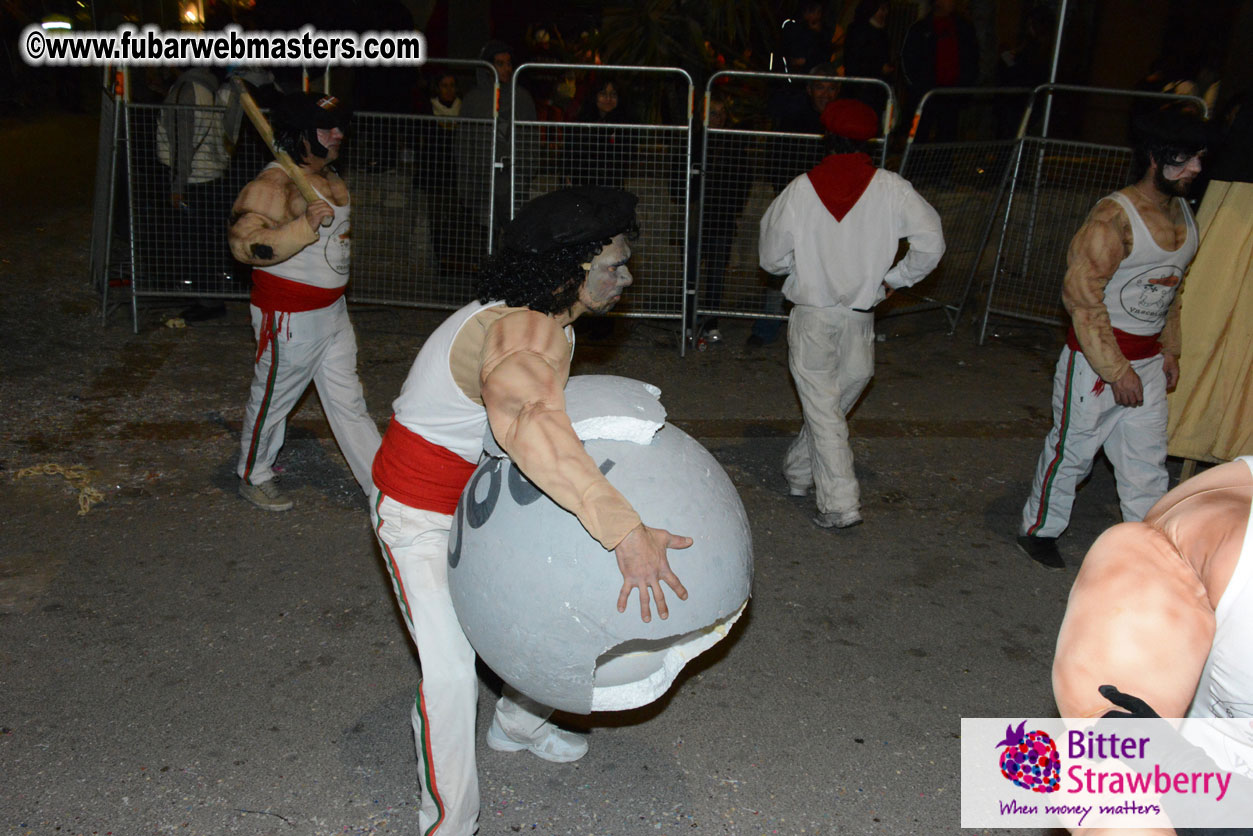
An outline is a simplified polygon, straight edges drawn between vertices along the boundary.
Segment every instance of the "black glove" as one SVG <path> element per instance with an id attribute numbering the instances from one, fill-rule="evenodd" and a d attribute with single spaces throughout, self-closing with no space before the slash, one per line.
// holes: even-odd
<path id="1" fill-rule="evenodd" d="M 1168 763 L 1172 771 L 1201 772 L 1227 771 L 1219 768 L 1203 749 L 1187 741 L 1169 724 L 1161 723 L 1162 732 L 1154 737 L 1153 743 L 1160 747 L 1161 760 Z M 1097 689 L 1103 697 L 1123 710 L 1111 710 L 1102 715 L 1102 719 L 1161 719 L 1160 715 L 1142 699 L 1122 692 L 1114 685 L 1102 685 Z M 1177 836 L 1253 836 L 1253 828 L 1233 825 L 1249 825 L 1237 813 L 1218 820 L 1219 827 L 1191 828 L 1176 828 Z M 1253 781 L 1243 776 L 1233 773 L 1229 790 L 1242 793 L 1247 797 L 1253 792 Z M 1162 796 L 1164 808 L 1169 816 L 1171 795 Z M 1126 764 L 1139 772 L 1143 765 L 1137 761 L 1131 761 Z"/>
<path id="2" fill-rule="evenodd" d="M 1099 693 L 1107 700 L 1126 711 L 1116 711 L 1112 710 L 1102 715 L 1102 718 L 1160 719 L 1160 715 L 1150 706 L 1140 698 L 1122 692 L 1114 685 L 1103 685 L 1098 688 Z"/>

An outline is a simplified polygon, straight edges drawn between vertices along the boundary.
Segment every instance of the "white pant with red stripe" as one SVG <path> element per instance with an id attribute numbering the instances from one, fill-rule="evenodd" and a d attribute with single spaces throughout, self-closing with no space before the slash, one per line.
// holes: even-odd
<path id="1" fill-rule="evenodd" d="M 322 406 L 337 442 L 357 481 L 368 496 L 372 490 L 371 466 L 382 439 L 375 423 L 368 413 L 357 371 L 357 343 L 343 297 L 327 307 L 311 311 L 271 315 L 272 338 L 255 363 L 249 401 L 244 414 L 238 475 L 253 484 L 261 484 L 273 478 L 272 466 L 285 440 L 286 419 L 311 382 L 316 386 Z M 264 314 L 256 305 L 250 306 L 254 336 L 260 339 Z"/>
<path id="2" fill-rule="evenodd" d="M 1037 465 L 1029 499 L 1023 509 L 1021 533 L 1044 537 L 1057 537 L 1067 528 L 1077 485 L 1091 471 L 1095 457 L 1102 448 L 1113 467 L 1124 521 L 1139 521 L 1168 490 L 1169 482 L 1166 466 L 1168 416 L 1162 355 L 1130 362 L 1143 384 L 1143 405 L 1128 408 L 1115 403 L 1111 385 L 1103 383 L 1082 354 L 1067 347 L 1062 350 L 1055 373 L 1053 393 L 1053 423 Z"/>
<path id="3" fill-rule="evenodd" d="M 818 510 L 824 513 L 846 513 L 860 510 L 859 487 L 854 471 L 846 417 L 873 376 L 874 354 L 873 314 L 841 307 L 821 307 L 794 305 L 788 323 L 789 366 L 801 401 L 804 425 L 785 455 L 783 470 L 788 483 L 795 488 L 814 486 Z"/>
<path id="4" fill-rule="evenodd" d="M 453 607 L 447 580 L 447 545 L 453 516 L 414 508 L 374 490 L 371 502 L 372 520 L 400 608 L 419 655 L 422 675 L 411 715 L 421 788 L 419 819 L 421 836 L 469 836 L 475 832 L 480 807 L 475 754 L 475 726 L 478 681 L 475 666 L 476 654 L 463 633 Z M 553 710 L 507 688 L 496 705 L 496 718 L 506 735 L 519 742 L 537 742 L 549 734 L 547 718 Z"/>

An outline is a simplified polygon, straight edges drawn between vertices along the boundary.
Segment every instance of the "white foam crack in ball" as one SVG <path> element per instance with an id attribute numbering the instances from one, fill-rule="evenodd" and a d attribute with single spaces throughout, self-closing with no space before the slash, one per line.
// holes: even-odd
<path id="1" fill-rule="evenodd" d="M 635 708 L 663 696 L 685 664 L 726 636 L 746 605 L 750 592 L 752 568 L 751 535 L 743 506 L 730 479 L 710 453 L 694 439 L 669 423 L 656 386 L 622 376 L 572 376 L 565 390 L 568 413 L 585 448 L 609 480 L 630 501 L 647 524 L 694 538 L 690 549 L 670 551 L 670 564 L 690 592 L 687 602 L 668 595 L 670 618 L 643 623 L 634 603 L 620 614 L 615 605 L 622 581 L 614 556 L 588 535 L 574 516 L 554 503 L 527 480 L 487 434 L 488 454 L 468 483 L 455 516 L 449 543 L 449 582 L 456 611 L 468 639 L 485 662 L 507 682 L 529 696 L 555 708 L 578 713 Z"/>

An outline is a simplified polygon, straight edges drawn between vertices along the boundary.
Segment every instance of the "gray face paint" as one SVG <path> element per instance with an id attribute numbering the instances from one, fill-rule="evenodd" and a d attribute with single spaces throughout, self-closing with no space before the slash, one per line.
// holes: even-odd
<path id="1" fill-rule="evenodd" d="M 579 292 L 579 299 L 590 313 L 605 313 L 614 307 L 624 291 L 632 282 L 633 278 L 626 264 L 631 254 L 630 247 L 623 234 L 619 234 L 595 256 L 587 266 L 588 274 Z"/>

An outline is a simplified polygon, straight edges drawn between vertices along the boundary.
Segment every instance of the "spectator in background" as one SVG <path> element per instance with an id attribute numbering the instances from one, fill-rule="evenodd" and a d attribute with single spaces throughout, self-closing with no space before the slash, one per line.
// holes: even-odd
<path id="1" fill-rule="evenodd" d="M 420 122 L 419 133 L 421 163 L 414 167 L 414 187 L 424 194 L 432 247 L 442 270 L 451 271 L 457 269 L 450 258 L 457 234 L 463 231 L 466 221 L 455 200 L 457 170 L 455 155 L 458 124 L 462 109 L 462 100 L 458 93 L 457 78 L 450 70 L 432 77 L 433 86 L 426 89 L 416 108 L 419 114 L 435 118 Z"/>
<path id="2" fill-rule="evenodd" d="M 776 130 L 793 133 L 822 134 L 821 115 L 827 105 L 838 97 L 841 89 L 838 68 L 833 64 L 827 63 L 815 66 L 809 74 L 828 78 L 831 80 L 811 80 L 806 83 L 801 96 L 796 96 L 793 92 L 797 85 L 793 83 L 780 87 L 774 99 L 767 107 L 774 121 Z M 781 183 L 776 185 L 776 189 L 783 187 Z"/>
<path id="3" fill-rule="evenodd" d="M 502 41 L 493 40 L 485 44 L 478 58 L 492 64 L 496 71 L 496 79 L 487 71 L 479 71 L 476 86 L 464 96 L 461 115 L 471 119 L 491 119 L 495 106 L 495 80 L 499 80 L 499 116 L 496 122 L 496 138 L 495 159 L 502 167 L 496 169 L 492 207 L 493 228 L 500 229 L 511 217 L 510 197 L 511 183 L 514 176 L 510 129 L 512 119 L 534 122 L 538 117 L 532 95 L 524 88 L 518 85 L 515 102 L 513 85 L 514 59 L 512 49 Z M 486 222 L 488 210 L 485 200 L 489 170 L 478 158 L 472 144 L 467 144 L 468 137 L 462 137 L 460 169 L 464 206 L 482 223 Z M 525 176 L 522 179 L 521 200 L 526 201 Z"/>
<path id="4" fill-rule="evenodd" d="M 955 0 L 934 0 L 931 11 L 908 29 L 902 47 L 902 66 L 913 109 L 927 92 L 936 88 L 972 86 L 977 82 L 979 67 L 979 48 L 974 26 L 955 10 Z M 924 141 L 944 142 L 957 139 L 960 106 L 955 98 L 941 97 L 928 106 L 915 136 Z"/>
<path id="5" fill-rule="evenodd" d="M 834 31 L 823 23 L 823 4 L 814 0 L 808 0 L 801 5 L 801 20 L 788 19 L 784 22 L 781 29 L 781 49 L 785 63 L 785 72 L 792 74 L 810 74 L 816 66 L 831 62 L 833 50 Z"/>
<path id="6" fill-rule="evenodd" d="M 169 170 L 169 202 L 175 213 L 171 241 L 166 245 L 174 260 L 173 288 L 197 295 L 225 291 L 233 280 L 232 265 L 225 236 L 233 195 L 224 175 L 230 169 L 233 140 L 226 137 L 222 109 L 230 92 L 209 67 L 193 67 L 180 74 L 166 95 L 157 128 L 157 157 Z M 198 298 L 179 314 L 187 321 L 202 321 L 225 316 L 226 310 L 223 300 Z"/>
<path id="7" fill-rule="evenodd" d="M 1029 9 L 1023 19 L 1015 45 L 999 54 L 997 81 L 1000 86 L 1034 87 L 1047 82 L 1051 63 L 1051 52 L 1055 31 L 1055 15 L 1048 6 L 1036 5 Z"/>
<path id="8" fill-rule="evenodd" d="M 844 52 L 845 74 L 850 77 L 873 78 L 889 82 L 895 70 L 891 60 L 891 46 L 886 28 L 889 6 L 888 0 L 860 0 L 848 30 Z M 881 115 L 886 103 L 886 93 L 881 89 L 869 86 L 848 85 L 847 96 L 863 101 Z"/>
<path id="9" fill-rule="evenodd" d="M 1048 81 L 1051 63 L 1051 54 L 1055 32 L 1055 15 L 1048 6 L 1037 5 L 1029 9 L 1024 17 L 1015 44 L 1000 54 L 997 71 L 997 86 L 1033 88 Z M 1022 116 L 1023 98 L 997 97 L 996 115 L 999 135 L 1005 139 L 1016 136 Z"/>
<path id="10" fill-rule="evenodd" d="M 570 166 L 568 179 L 571 185 L 594 185 L 621 188 L 635 156 L 635 141 L 631 129 L 620 126 L 633 124 L 637 121 L 631 108 L 626 104 L 620 84 L 613 77 L 603 77 L 594 84 L 579 111 L 576 122 L 600 126 L 595 130 L 567 131 L 567 162 Z"/>

